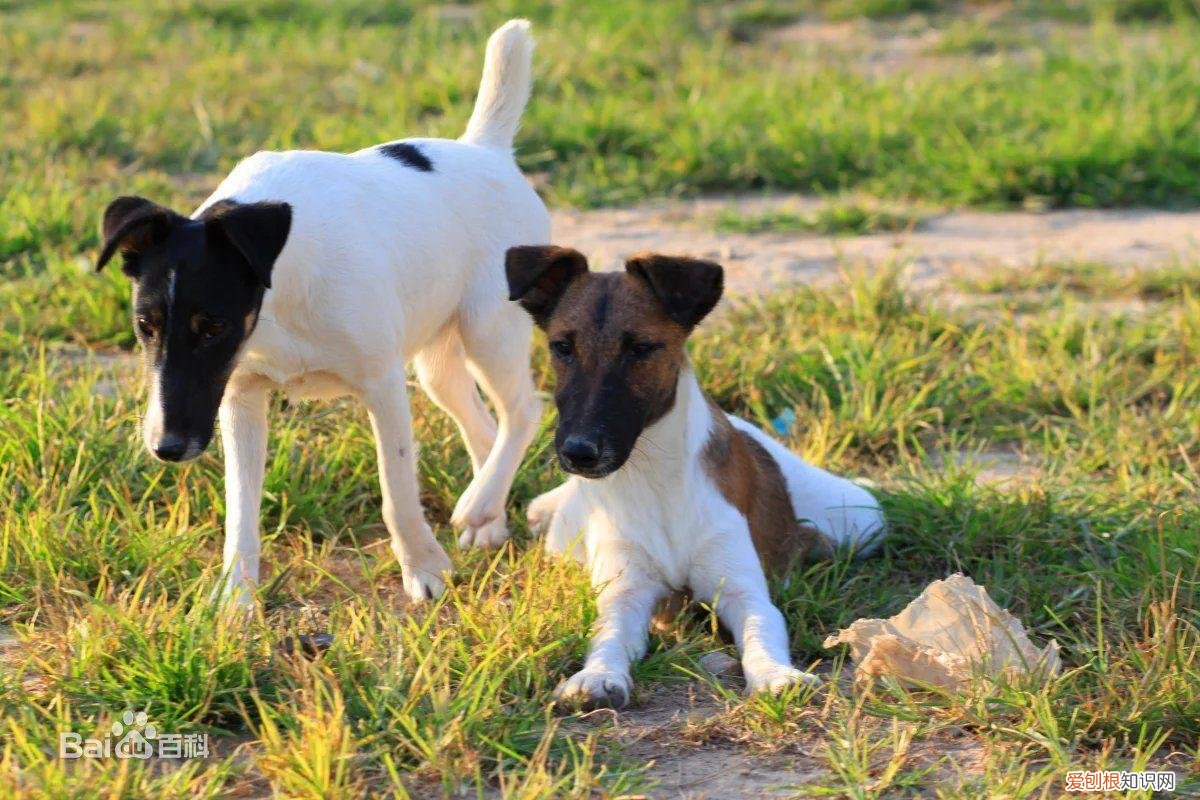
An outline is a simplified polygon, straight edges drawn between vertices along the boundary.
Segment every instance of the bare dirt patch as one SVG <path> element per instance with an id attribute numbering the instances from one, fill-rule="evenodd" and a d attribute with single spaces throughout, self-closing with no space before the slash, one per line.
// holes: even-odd
<path id="1" fill-rule="evenodd" d="M 644 796 L 650 798 L 682 798 L 686 800 L 752 800 L 821 796 L 839 783 L 832 764 L 836 759 L 826 753 L 831 734 L 821 723 L 823 701 L 815 697 L 803 713 L 803 721 L 793 730 L 772 738 L 744 730 L 738 719 L 740 713 L 718 698 L 703 683 L 666 683 L 649 689 L 640 686 L 635 705 L 619 712 L 598 711 L 570 723 L 567 729 L 584 736 L 596 727 L 605 727 L 607 738 L 618 746 L 623 759 L 646 765 L 645 778 L 653 784 Z M 884 780 L 885 764 L 893 759 L 902 771 L 951 784 L 981 773 L 984 745 L 955 726 L 946 726 L 906 741 L 901 753 L 889 742 L 894 729 L 883 721 L 861 718 L 859 747 L 868 749 L 871 779 Z M 844 687 L 839 680 L 839 691 L 849 691 L 849 671 Z"/>
<path id="2" fill-rule="evenodd" d="M 1095 47 L 1093 27 L 1081 19 L 1073 23 L 1062 19 L 1046 19 L 1021 13 L 1008 4 L 1000 3 L 962 6 L 951 18 L 940 14 L 915 13 L 893 19 L 872 19 L 862 16 L 845 19 L 800 18 L 780 26 L 752 25 L 743 30 L 744 38 L 775 48 L 787 56 L 817 59 L 875 78 L 903 71 L 915 74 L 954 74 L 956 70 L 977 65 L 980 60 L 1002 56 L 1006 66 L 1034 63 L 1054 40 L 1066 41 L 1077 51 Z M 1128 42 L 1151 49 L 1161 34 L 1149 25 L 1145 29 L 1127 28 L 1122 34 Z"/>
<path id="3" fill-rule="evenodd" d="M 698 742 L 686 732 L 691 728 L 706 724 L 726 711 L 706 687 L 696 683 L 660 685 L 651 691 L 638 691 L 638 704 L 619 712 L 599 711 L 570 726 L 582 734 L 597 724 L 611 725 L 611 737 L 620 747 L 622 756 L 630 761 L 647 765 L 646 777 L 655 784 L 648 796 L 694 800 L 734 798 L 769 798 L 795 796 L 797 787 L 827 775 L 827 769 L 817 757 L 793 746 L 768 752 L 719 738 L 708 737 Z"/>
<path id="4" fill-rule="evenodd" d="M 973 472 L 976 484 L 1001 490 L 1014 489 L 1036 483 L 1043 475 L 1042 463 L 1035 457 L 1010 448 L 998 446 L 978 451 L 959 450 L 946 454 L 934 454 L 931 458 L 931 464 L 935 469 L 954 468 L 967 469 Z"/>
<path id="5" fill-rule="evenodd" d="M 937 288 L 948 284 L 948 275 L 1027 266 L 1043 262 L 1100 262 L 1120 268 L 1146 268 L 1195 259 L 1200 253 L 1200 211 L 1118 210 L 1075 210 L 1036 212 L 955 211 L 928 216 L 912 230 L 856 236 L 826 236 L 787 232 L 743 233 L 717 231 L 714 218 L 728 208 L 747 215 L 779 209 L 803 214 L 819 207 L 823 201 L 805 196 L 770 196 L 648 202 L 629 207 L 588 211 L 559 210 L 553 214 L 553 240 L 585 251 L 596 267 L 615 268 L 629 255 L 642 249 L 688 254 L 717 260 L 726 267 L 729 292 L 736 294 L 763 293 L 792 283 L 816 281 L 835 274 L 840 264 L 882 265 L 907 262 L 916 288 Z"/>

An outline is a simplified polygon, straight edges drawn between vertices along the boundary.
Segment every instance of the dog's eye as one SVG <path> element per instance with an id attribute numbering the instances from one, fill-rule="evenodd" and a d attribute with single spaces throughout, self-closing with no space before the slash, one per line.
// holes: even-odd
<path id="1" fill-rule="evenodd" d="M 198 332 L 202 343 L 209 343 L 220 337 L 224 333 L 226 328 L 225 323 L 218 321 L 208 321 L 203 323 Z"/>
<path id="2" fill-rule="evenodd" d="M 627 352 L 635 359 L 640 360 L 648 357 L 663 346 L 661 343 L 650 341 L 632 341 L 627 346 Z"/>
<path id="3" fill-rule="evenodd" d="M 554 355 L 564 360 L 571 358 L 574 352 L 573 343 L 566 339 L 559 339 L 550 343 L 550 348 Z"/>
<path id="4" fill-rule="evenodd" d="M 146 339 L 152 339 L 156 333 L 156 329 L 149 319 L 143 316 L 138 316 L 135 321 L 138 332 Z"/>

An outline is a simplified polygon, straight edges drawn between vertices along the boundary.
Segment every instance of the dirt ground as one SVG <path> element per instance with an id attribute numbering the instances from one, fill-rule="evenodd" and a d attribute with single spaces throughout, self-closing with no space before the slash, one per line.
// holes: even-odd
<path id="1" fill-rule="evenodd" d="M 957 211 L 926 216 L 910 231 L 854 236 L 823 236 L 789 233 L 718 233 L 714 218 L 728 208 L 749 216 L 777 209 L 805 215 L 823 202 L 809 197 L 780 195 L 764 197 L 710 198 L 682 201 L 659 201 L 623 208 L 588 211 L 559 211 L 553 214 L 554 243 L 575 247 L 588 255 L 594 267 L 615 268 L 629 254 L 642 250 L 686 254 L 716 260 L 726 266 L 728 290 L 734 294 L 762 293 L 793 282 L 810 282 L 835 273 L 839 265 L 908 264 L 915 287 L 945 285 L 948 276 L 1000 267 L 1021 267 L 1043 262 L 1098 262 L 1131 269 L 1160 266 L 1200 255 L 1200 211 L 1177 212 L 1154 210 L 1076 210 L 1033 212 Z"/>
<path id="2" fill-rule="evenodd" d="M 724 798 L 794 796 L 798 787 L 824 775 L 823 763 L 805 748 L 791 747 L 784 751 L 771 753 L 755 752 L 738 743 L 709 738 L 700 741 L 681 733 L 720 713 L 722 709 L 705 689 L 697 691 L 686 685 L 661 686 L 653 695 L 644 695 L 636 707 L 619 713 L 593 712 L 612 717 L 615 736 L 622 745 L 622 756 L 636 762 L 651 762 L 650 775 L 657 782 L 650 794 L 655 797 L 697 800 Z"/>

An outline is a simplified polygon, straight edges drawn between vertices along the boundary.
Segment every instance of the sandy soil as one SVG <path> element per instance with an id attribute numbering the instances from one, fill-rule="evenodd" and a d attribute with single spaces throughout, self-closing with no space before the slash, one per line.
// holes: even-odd
<path id="1" fill-rule="evenodd" d="M 814 701 L 811 723 L 797 734 L 790 734 L 770 749 L 741 743 L 742 731 L 718 721 L 729 710 L 702 685 L 673 683 L 656 686 L 652 692 L 640 686 L 635 693 L 636 705 L 620 712 L 598 711 L 570 724 L 569 729 L 584 735 L 596 726 L 607 725 L 625 760 L 647 764 L 646 777 L 655 783 L 644 797 L 690 800 L 780 800 L 821 794 L 821 787 L 830 785 L 832 774 L 823 754 L 829 738 L 818 722 L 819 702 Z M 910 742 L 903 762 L 912 769 L 928 769 L 931 784 L 975 771 L 983 759 L 983 746 L 975 740 L 962 737 L 959 730 L 951 728 Z M 886 761 L 891 751 L 886 749 L 872 756 L 872 761 Z M 736 678 L 722 679 L 736 692 L 743 686 Z M 848 690 L 851 679 L 847 669 L 844 683 Z"/>
<path id="2" fill-rule="evenodd" d="M 797 787 L 826 775 L 822 762 L 809 753 L 794 747 L 772 753 L 757 752 L 736 743 L 710 739 L 702 742 L 689 741 L 684 732 L 688 727 L 722 713 L 723 709 L 706 689 L 671 683 L 660 687 L 652 694 L 644 693 L 638 706 L 618 713 L 596 712 L 602 719 L 606 713 L 612 718 L 614 737 L 622 744 L 622 756 L 632 761 L 649 763 L 648 776 L 657 783 L 649 796 L 695 800 L 734 798 L 769 798 L 795 796 Z"/>
<path id="3" fill-rule="evenodd" d="M 718 261 L 726 267 L 728 289 L 735 294 L 757 293 L 795 282 L 810 282 L 834 273 L 840 263 L 878 265 L 900 262 L 911 265 L 911 278 L 916 286 L 941 284 L 948 274 L 1000 267 L 1020 267 L 1047 261 L 1069 262 L 1094 261 L 1129 268 L 1144 268 L 1200 257 L 1200 211 L 1176 212 L 1151 210 L 1015 212 L 956 211 L 927 217 L 910 231 L 851 237 L 836 237 L 786 233 L 724 233 L 716 231 L 714 219 L 722 210 L 732 208 L 747 216 L 778 208 L 802 214 L 815 209 L 822 201 L 800 196 L 776 196 L 759 198 L 709 198 L 686 201 L 658 201 L 625 208 L 588 211 L 557 211 L 552 218 L 555 243 L 573 246 L 588 254 L 594 265 L 615 268 L 625 256 L 640 250 L 685 253 Z"/>

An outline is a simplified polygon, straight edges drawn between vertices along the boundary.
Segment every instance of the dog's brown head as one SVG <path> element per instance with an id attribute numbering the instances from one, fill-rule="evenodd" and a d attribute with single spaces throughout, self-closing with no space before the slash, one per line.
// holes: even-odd
<path id="1" fill-rule="evenodd" d="M 627 260 L 624 273 L 590 273 L 584 255 L 572 249 L 552 246 L 528 246 L 509 249 L 505 263 L 511 299 L 518 301 L 546 333 L 557 378 L 556 399 L 559 417 L 554 446 L 565 471 L 593 479 L 607 476 L 625 464 L 643 430 L 667 413 L 674 403 L 677 380 L 686 357 L 684 343 L 690 332 L 716 305 L 723 288 L 723 268 L 712 262 L 654 254 L 638 254 Z"/>

